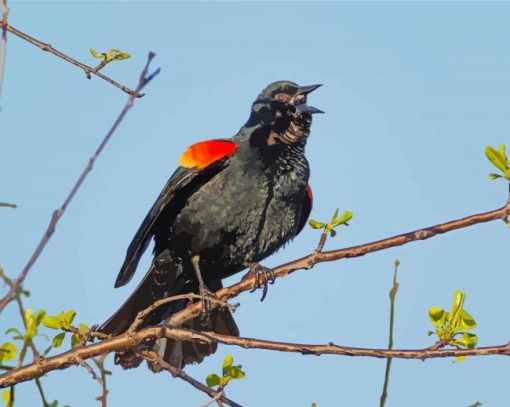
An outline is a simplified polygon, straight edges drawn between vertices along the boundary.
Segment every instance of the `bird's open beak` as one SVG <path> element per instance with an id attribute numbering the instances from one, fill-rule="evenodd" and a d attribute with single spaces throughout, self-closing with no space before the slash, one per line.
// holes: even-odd
<path id="1" fill-rule="evenodd" d="M 323 113 L 325 112 L 315 107 L 307 105 L 305 97 L 305 103 L 300 104 L 295 106 L 296 110 L 300 113 L 307 113 L 311 114 L 318 113 Z M 302 95 L 306 97 L 308 94 L 312 92 L 321 86 L 323 85 L 321 84 L 313 84 L 315 85 L 302 86 L 298 88 L 298 95 Z"/>

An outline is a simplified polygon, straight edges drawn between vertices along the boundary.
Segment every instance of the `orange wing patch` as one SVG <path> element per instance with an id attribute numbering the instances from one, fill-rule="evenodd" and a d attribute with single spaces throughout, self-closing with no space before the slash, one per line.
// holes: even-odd
<path id="1" fill-rule="evenodd" d="M 313 204 L 313 196 L 311 188 L 309 184 L 306 187 L 306 193 L 309 199 L 310 203 L 310 208 L 312 208 Z"/>
<path id="2" fill-rule="evenodd" d="M 217 161 L 233 154 L 236 150 L 238 146 L 234 143 L 229 141 L 213 140 L 200 142 L 188 147 L 184 153 L 180 156 L 179 165 L 186 168 L 191 168 L 202 169 Z"/>

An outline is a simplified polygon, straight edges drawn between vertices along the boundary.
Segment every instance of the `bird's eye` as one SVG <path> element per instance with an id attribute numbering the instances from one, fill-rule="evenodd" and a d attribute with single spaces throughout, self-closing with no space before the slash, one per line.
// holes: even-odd
<path id="1" fill-rule="evenodd" d="M 276 95 L 276 100 L 280 102 L 286 102 L 288 98 L 288 96 L 282 93 Z"/>

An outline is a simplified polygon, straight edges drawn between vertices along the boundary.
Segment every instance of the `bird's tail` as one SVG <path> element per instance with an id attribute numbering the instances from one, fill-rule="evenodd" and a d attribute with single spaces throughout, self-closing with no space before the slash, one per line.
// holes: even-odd
<path id="1" fill-rule="evenodd" d="M 197 291 L 196 283 L 183 275 L 182 270 L 178 270 L 174 264 L 175 270 L 165 270 L 164 284 L 158 283 L 158 276 L 161 281 L 161 273 L 152 265 L 150 270 L 133 293 L 113 316 L 100 326 L 99 331 L 112 335 L 118 335 L 128 330 L 138 313 L 159 299 Z M 217 344 L 204 344 L 163 338 L 146 343 L 146 348 L 153 350 L 168 363 L 180 369 L 188 364 L 201 362 L 207 356 L 215 352 Z M 211 313 L 208 323 L 204 326 L 198 317 L 185 323 L 181 327 L 200 331 L 207 330 L 230 335 L 239 336 L 239 331 L 231 313 L 228 309 L 215 308 Z M 169 303 L 160 307 L 147 316 L 139 328 L 156 325 L 169 319 L 171 315 L 185 308 L 189 301 L 185 299 Z M 121 365 L 124 369 L 138 367 L 143 359 L 132 350 L 115 353 L 115 363 Z M 209 289 L 214 292 L 222 287 L 220 280 L 209 282 Z M 150 362 L 149 366 L 151 370 L 157 372 L 161 370 L 157 363 Z"/>

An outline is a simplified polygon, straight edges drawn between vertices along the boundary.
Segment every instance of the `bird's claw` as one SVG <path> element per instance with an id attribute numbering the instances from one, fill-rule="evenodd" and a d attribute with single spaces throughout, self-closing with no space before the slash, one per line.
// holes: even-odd
<path id="1" fill-rule="evenodd" d="M 263 287 L 263 292 L 260 301 L 264 301 L 268 291 L 268 284 L 274 284 L 275 280 L 275 276 L 272 270 L 257 263 L 253 263 L 255 264 L 250 265 L 250 270 L 249 274 L 255 274 L 255 281 L 253 286 L 250 292 L 254 292 L 257 289 Z M 262 284 L 260 281 L 262 277 Z"/>
<path id="2" fill-rule="evenodd" d="M 201 322 L 203 326 L 207 325 L 210 319 L 211 313 L 211 302 L 205 297 L 208 297 L 214 300 L 219 300 L 215 293 L 211 292 L 205 284 L 199 284 L 199 292 L 201 297 L 202 295 L 201 302 L 202 306 L 200 318 Z"/>

